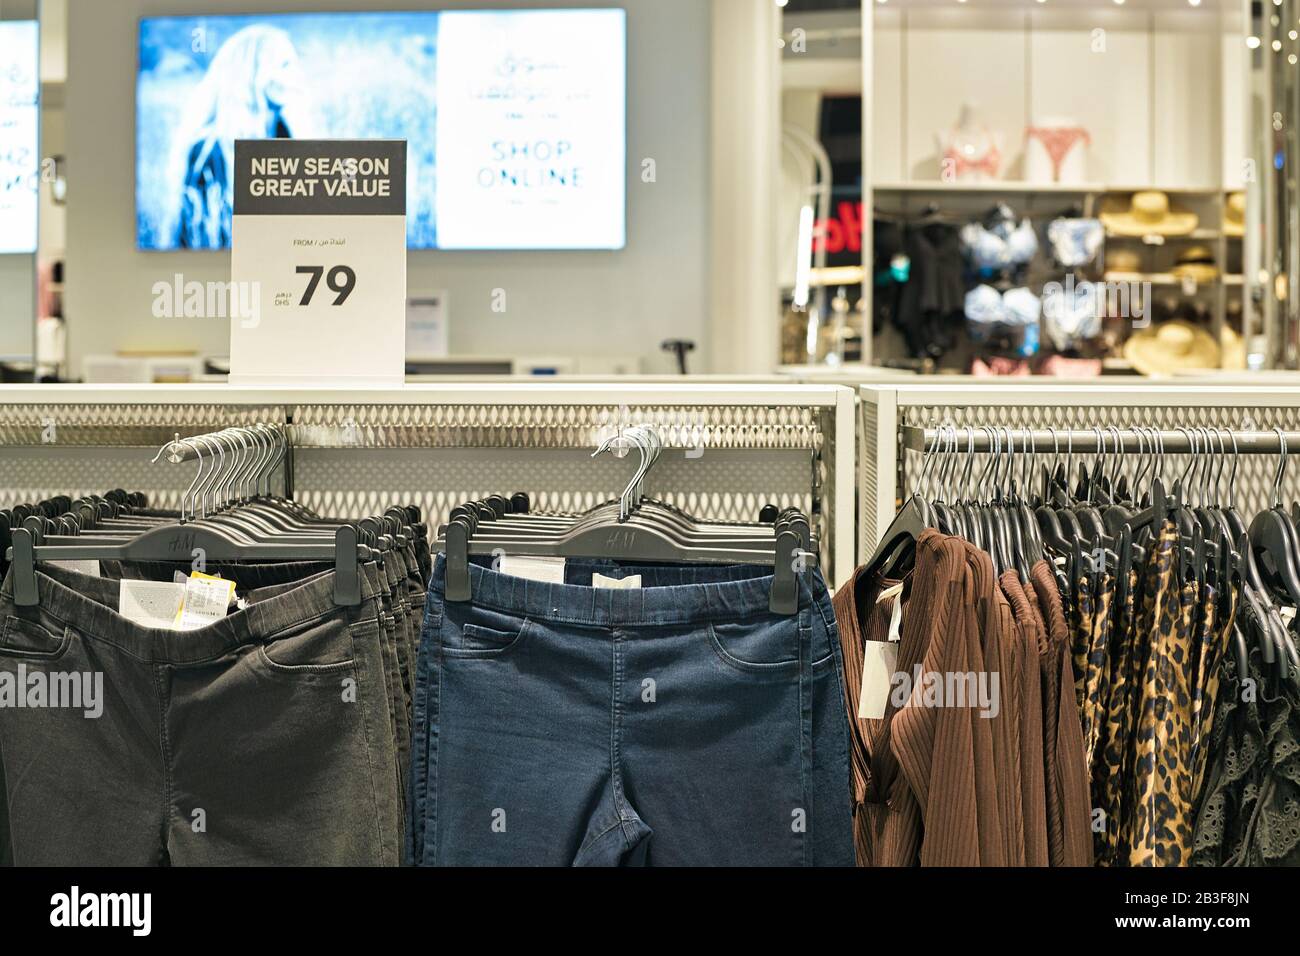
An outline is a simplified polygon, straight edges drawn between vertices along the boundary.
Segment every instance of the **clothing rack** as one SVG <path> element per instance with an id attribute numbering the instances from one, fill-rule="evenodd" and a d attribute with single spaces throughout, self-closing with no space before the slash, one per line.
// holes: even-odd
<path id="1" fill-rule="evenodd" d="M 394 389 L 293 387 L 74 385 L 0 386 L 0 494 L 17 502 L 41 500 L 57 494 L 103 494 L 105 482 L 145 493 L 153 507 L 176 509 L 194 468 L 166 468 L 150 459 L 176 439 L 237 426 L 269 425 L 285 436 L 285 456 L 272 478 L 272 490 L 321 513 L 355 518 L 380 511 L 396 495 L 417 505 L 435 528 L 456 505 L 502 487 L 530 492 L 536 510 L 581 511 L 618 494 L 626 485 L 628 464 L 613 458 L 589 458 L 603 439 L 635 424 L 652 425 L 664 441 L 664 454 L 651 479 L 650 493 L 710 521 L 754 521 L 764 504 L 800 508 L 813 522 L 825 575 L 846 574 L 854 565 L 854 397 L 850 389 L 829 386 L 755 383 L 417 383 Z M 183 460 L 194 453 L 182 444 L 174 449 Z"/>
<path id="2" fill-rule="evenodd" d="M 905 450 L 937 454 L 997 453 L 1001 454 L 1042 453 L 1117 454 L 1162 453 L 1167 455 L 1212 453 L 1279 454 L 1284 450 L 1300 452 L 1300 430 L 1281 431 L 1240 430 L 1201 426 L 1179 429 L 1092 428 L 1080 429 L 1032 429 L 977 425 L 942 427 L 905 426 L 901 431 L 901 445 Z M 1195 431 L 1198 427 L 1209 431 Z"/>
<path id="3" fill-rule="evenodd" d="M 1160 452 L 1159 441 L 1163 437 L 1165 461 L 1170 472 L 1182 473 L 1191 448 L 1219 450 L 1213 429 L 1220 429 L 1226 451 L 1231 451 L 1233 434 L 1241 457 L 1233 484 L 1240 508 L 1266 509 L 1275 483 L 1280 442 L 1274 429 L 1281 429 L 1289 451 L 1300 453 L 1300 386 L 1274 380 L 1266 385 L 1238 384 L 1109 383 L 963 382 L 955 384 L 872 383 L 859 387 L 858 508 L 858 561 L 872 556 L 880 535 L 893 522 L 900 501 L 913 491 L 936 433 L 947 431 L 950 450 L 965 454 L 973 437 L 976 454 L 990 454 L 984 428 L 1004 429 L 992 446 L 1017 450 L 1031 443 L 1038 454 L 1110 455 L 1123 447 L 1125 454 Z M 1201 436 L 1187 437 L 1197 427 L 1211 429 L 1208 447 Z M 1282 481 L 1294 486 L 1300 469 L 1290 468 Z M 1120 442 L 1116 443 L 1112 427 L 1119 430 Z M 1156 429 L 1156 444 L 1150 440 L 1151 429 Z"/>

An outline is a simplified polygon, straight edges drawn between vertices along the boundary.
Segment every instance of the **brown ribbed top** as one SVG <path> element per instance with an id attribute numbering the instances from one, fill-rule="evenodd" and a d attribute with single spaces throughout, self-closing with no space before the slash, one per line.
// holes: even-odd
<path id="1" fill-rule="evenodd" d="M 971 721 L 976 769 L 977 816 L 979 821 L 981 866 L 1008 866 L 1017 862 L 1019 838 L 1007 831 L 1014 828 L 1011 818 L 1016 777 L 1010 761 L 1010 724 L 1001 701 L 1002 646 L 1008 621 L 1005 617 L 1006 603 L 996 586 L 995 572 L 989 555 L 969 542 L 963 541 L 971 576 L 974 618 L 978 634 L 977 660 L 973 660 L 971 669 L 978 688 L 980 681 L 989 695 L 990 705 L 986 712 L 979 700 L 967 702 L 967 713 Z M 999 695 L 994 708 L 992 695 Z"/>
<path id="2" fill-rule="evenodd" d="M 894 602 L 901 599 L 901 595 L 881 601 L 878 594 L 890 585 L 878 576 L 868 577 L 860 567 L 832 598 L 839 631 L 844 665 L 844 682 L 850 729 L 850 752 L 854 802 L 854 835 L 856 859 L 859 866 L 874 865 L 873 834 L 877 828 L 876 805 L 883 813 L 884 805 L 868 803 L 871 778 L 870 768 L 872 751 L 878 746 L 885 721 L 857 717 L 861 688 L 865 641 L 886 641 Z"/>
<path id="3" fill-rule="evenodd" d="M 912 696 L 892 720 L 893 751 L 921 814 L 924 829 L 919 858 L 922 865 L 977 866 L 984 862 L 983 852 L 995 859 L 1002 843 L 993 790 L 983 791 L 977 781 L 992 780 L 991 734 L 976 733 L 977 710 L 969 707 L 926 706 L 927 676 L 977 672 L 983 667 L 974 586 L 963 540 L 928 532 L 919 539 L 916 578 L 927 586 L 915 589 L 914 598 L 925 591 L 935 596 L 931 613 L 904 612 L 904 623 L 930 630 L 929 644 L 922 662 L 922 680 L 913 687 Z M 983 824 L 990 832 L 980 832 Z"/>
<path id="4" fill-rule="evenodd" d="M 1048 651 L 1043 657 L 1045 736 L 1044 740 L 1050 861 L 1052 866 L 1092 866 L 1091 816 L 1088 777 L 1080 716 L 1073 691 L 1073 670 L 1069 638 L 1059 591 L 1050 565 L 1041 559 L 1031 570 L 1031 583 L 1048 629 Z"/>
<path id="5" fill-rule="evenodd" d="M 1015 573 L 1007 570 L 1001 577 L 1001 587 L 1011 606 L 1016 623 L 1017 667 L 1016 676 L 1018 687 L 1020 721 L 1019 762 L 1024 845 L 1024 864 L 1030 866 L 1045 866 L 1049 865 L 1044 775 L 1042 698 L 1039 658 L 1040 648 L 1046 646 L 1046 635 L 1042 631 L 1041 619 L 1032 612 L 1032 603 Z"/>

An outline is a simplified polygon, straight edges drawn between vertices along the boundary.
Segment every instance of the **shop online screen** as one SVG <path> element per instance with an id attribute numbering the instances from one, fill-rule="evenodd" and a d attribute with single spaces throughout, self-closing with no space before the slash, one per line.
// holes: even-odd
<path id="1" fill-rule="evenodd" d="M 349 13 L 145 18 L 140 21 L 136 130 L 137 244 L 144 250 L 223 249 L 230 245 L 234 140 L 258 138 L 341 139 L 388 138 L 408 140 L 407 239 L 411 249 L 620 249 L 625 244 L 625 12 L 612 9 L 565 10 Z"/>
<path id="2" fill-rule="evenodd" d="M 40 166 L 38 138 L 39 103 L 38 57 L 39 35 L 37 21 L 2 21 L 0 25 L 0 254 L 35 253 L 37 246 L 37 213 Z"/>

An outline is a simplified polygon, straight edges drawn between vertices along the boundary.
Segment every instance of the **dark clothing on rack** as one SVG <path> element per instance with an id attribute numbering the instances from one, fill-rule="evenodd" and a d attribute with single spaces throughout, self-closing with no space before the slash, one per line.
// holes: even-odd
<path id="1" fill-rule="evenodd" d="M 907 226 L 904 247 L 910 260 L 910 274 L 899 300 L 894 323 L 903 333 L 912 356 L 938 358 L 953 345 L 955 333 L 963 318 L 965 290 L 963 274 L 965 266 L 957 229 L 938 223 Z"/>
<path id="2" fill-rule="evenodd" d="M 873 223 L 874 284 L 872 302 L 874 315 L 873 330 L 878 333 L 888 326 L 898 326 L 897 316 L 904 289 L 910 275 L 910 262 L 903 268 L 898 268 L 906 256 L 903 229 L 897 222 L 876 218 Z"/>
<path id="3" fill-rule="evenodd" d="M 1244 681 L 1232 654 L 1223 659 L 1223 680 L 1211 730 L 1205 798 L 1199 807 L 1190 862 L 1199 866 L 1300 866 L 1300 704 L 1291 690 L 1284 690 L 1271 700 L 1244 692 Z M 1269 682 L 1258 651 L 1253 649 L 1248 657 L 1249 676 L 1256 688 L 1266 688 Z"/>
<path id="4" fill-rule="evenodd" d="M 14 606 L 11 574 L 0 591 L 0 672 L 38 674 L 49 684 L 101 675 L 100 714 L 90 719 L 83 707 L 0 708 L 0 750 L 5 764 L 14 859 L 18 865 L 218 865 L 263 864 L 392 865 L 398 863 L 401 839 L 396 750 L 392 740 L 379 603 L 386 587 L 377 565 L 362 565 L 362 603 L 353 607 L 334 604 L 332 570 L 286 586 L 246 592 L 247 605 L 204 627 L 183 632 L 138 625 L 117 614 L 120 582 L 43 564 L 38 569 L 39 607 Z"/>

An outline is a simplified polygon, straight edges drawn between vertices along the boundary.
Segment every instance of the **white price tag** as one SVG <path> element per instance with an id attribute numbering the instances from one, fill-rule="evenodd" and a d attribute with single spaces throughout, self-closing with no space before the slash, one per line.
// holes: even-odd
<path id="1" fill-rule="evenodd" d="M 119 589 L 119 602 L 118 613 L 132 622 L 151 628 L 174 629 L 185 594 L 185 585 L 167 582 L 121 579 Z"/>
<path id="2" fill-rule="evenodd" d="M 897 669 L 899 643 L 894 642 L 866 641 L 864 648 L 864 660 L 858 710 L 858 718 L 880 719 L 884 716 L 892 685 L 892 678 Z"/>
<path id="3" fill-rule="evenodd" d="M 598 573 L 593 573 L 592 580 L 592 587 L 600 589 L 638 589 L 642 587 L 642 575 L 631 575 L 620 579 L 606 576 Z"/>
<path id="4" fill-rule="evenodd" d="M 193 575 L 188 578 L 184 590 L 184 597 L 177 621 L 178 629 L 185 631 L 201 628 L 226 617 L 234 592 L 234 582 L 212 577 Z"/>
<path id="5" fill-rule="evenodd" d="M 565 572 L 565 558 L 534 556 L 502 556 L 499 565 L 500 573 L 516 577 L 550 583 L 563 584 Z"/>

